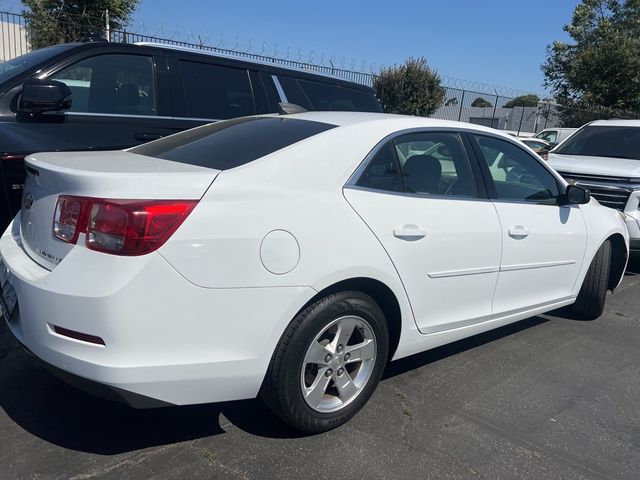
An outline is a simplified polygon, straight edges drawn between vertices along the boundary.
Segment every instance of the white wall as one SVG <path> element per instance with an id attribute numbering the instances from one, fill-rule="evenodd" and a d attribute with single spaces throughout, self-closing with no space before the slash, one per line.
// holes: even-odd
<path id="1" fill-rule="evenodd" d="M 0 22 L 0 62 L 6 61 L 28 52 L 30 49 L 26 38 L 26 34 L 24 28 L 18 24 L 6 22 Z"/>

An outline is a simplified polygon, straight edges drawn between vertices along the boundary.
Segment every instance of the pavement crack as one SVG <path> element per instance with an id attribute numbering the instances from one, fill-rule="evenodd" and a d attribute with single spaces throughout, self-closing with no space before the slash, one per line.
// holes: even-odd
<path id="1" fill-rule="evenodd" d="M 213 465 L 225 471 L 225 472 L 243 480 L 249 480 L 249 478 L 242 472 L 224 463 L 217 459 L 214 453 L 206 447 L 191 445 L 190 446 L 192 449 L 201 455 L 208 461 L 210 465 Z"/>
<path id="2" fill-rule="evenodd" d="M 413 421 L 413 414 L 407 405 L 406 401 L 407 397 L 404 393 L 397 389 L 398 388 L 393 387 L 394 394 L 399 400 L 400 405 L 404 416 L 406 421 L 402 425 L 401 432 L 402 442 L 406 447 L 408 443 L 407 433 Z"/>
<path id="3" fill-rule="evenodd" d="M 177 446 L 179 444 L 170 444 L 154 450 L 150 451 L 141 452 L 132 458 L 127 458 L 99 470 L 95 470 L 88 473 L 78 474 L 71 477 L 58 477 L 61 478 L 68 478 L 68 480 L 84 480 L 93 478 L 115 471 L 124 466 L 131 465 L 138 466 L 149 458 L 166 451 Z"/>

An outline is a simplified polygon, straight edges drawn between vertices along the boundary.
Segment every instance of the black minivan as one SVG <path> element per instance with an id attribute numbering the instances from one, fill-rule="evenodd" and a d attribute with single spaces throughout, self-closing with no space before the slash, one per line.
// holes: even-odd
<path id="1" fill-rule="evenodd" d="M 103 42 L 88 42 L 57 45 L 37 50 L 0 64 L 0 195 L 0 226 L 3 230 L 19 210 L 25 173 L 23 160 L 26 155 L 42 151 L 102 150 L 126 148 L 213 121 L 255 114 L 278 112 L 280 103 L 294 103 L 308 110 L 340 110 L 380 112 L 381 108 L 372 88 L 336 78 L 249 60 L 206 53 L 198 50 L 155 44 L 122 44 Z"/>

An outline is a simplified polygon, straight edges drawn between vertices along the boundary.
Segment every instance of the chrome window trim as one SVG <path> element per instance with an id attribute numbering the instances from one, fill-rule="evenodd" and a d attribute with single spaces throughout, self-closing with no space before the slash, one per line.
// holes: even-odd
<path id="1" fill-rule="evenodd" d="M 473 201 L 490 202 L 490 199 L 470 196 L 446 195 L 421 193 L 405 192 L 378 189 L 369 187 L 364 187 L 356 185 L 345 184 L 343 189 L 355 190 L 386 195 L 425 199 L 442 200 L 450 200 Z"/>
<path id="2" fill-rule="evenodd" d="M 176 117 L 168 116 L 148 115 L 126 114 L 101 113 L 91 112 L 65 112 L 64 111 L 65 115 L 78 116 L 82 115 L 87 116 L 98 116 L 115 117 L 122 118 L 120 117 L 133 118 L 148 118 L 168 120 L 186 120 L 201 121 L 212 122 L 221 121 L 224 119 L 209 118 L 187 117 Z"/>
<path id="3" fill-rule="evenodd" d="M 277 91 L 280 98 L 283 103 L 288 103 L 288 98 L 280 82 L 278 77 L 275 75 L 271 75 L 271 77 L 275 85 Z"/>

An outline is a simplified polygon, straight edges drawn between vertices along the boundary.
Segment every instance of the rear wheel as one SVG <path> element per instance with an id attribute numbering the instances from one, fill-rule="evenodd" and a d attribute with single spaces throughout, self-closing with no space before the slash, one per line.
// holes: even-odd
<path id="1" fill-rule="evenodd" d="M 262 398 L 279 417 L 295 428 L 307 432 L 320 432 L 332 429 L 348 421 L 363 406 L 373 393 L 379 381 L 386 363 L 388 347 L 388 330 L 383 312 L 372 298 L 359 292 L 339 292 L 316 302 L 297 315 L 283 335 L 270 364 L 261 393 Z"/>
<path id="2" fill-rule="evenodd" d="M 596 319 L 601 315 L 604 309 L 610 270 L 611 260 L 611 242 L 607 239 L 597 252 L 589 268 L 576 301 L 569 309 L 572 314 L 587 319 Z"/>

